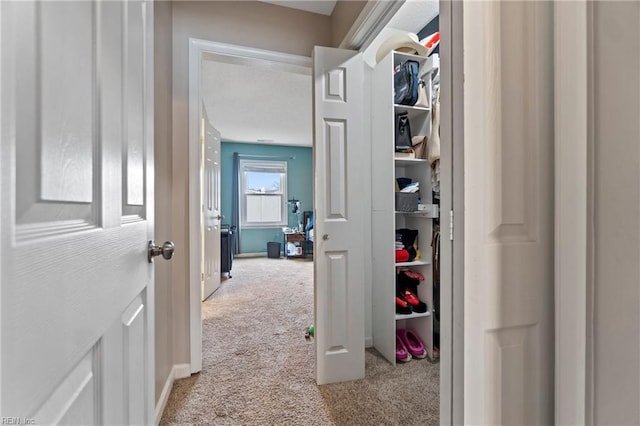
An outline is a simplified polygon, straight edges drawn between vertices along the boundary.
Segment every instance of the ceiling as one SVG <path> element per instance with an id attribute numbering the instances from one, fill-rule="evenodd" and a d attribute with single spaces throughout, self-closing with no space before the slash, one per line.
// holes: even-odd
<path id="1" fill-rule="evenodd" d="M 310 69 L 301 67 L 288 67 L 276 66 L 267 62 L 248 64 L 234 58 L 217 56 L 220 60 L 203 60 L 202 80 L 203 98 L 210 121 L 220 131 L 222 140 L 229 141 L 308 146 L 312 146 L 312 107 L 311 102 L 312 90 Z"/>
<path id="2" fill-rule="evenodd" d="M 336 4 L 336 0 L 259 0 L 264 2 L 286 7 L 329 16 L 331 15 Z"/>
<path id="3" fill-rule="evenodd" d="M 439 0 L 406 0 L 399 10 L 388 23 L 387 28 L 393 28 L 408 31 L 416 34 L 439 13 Z"/>
<path id="4" fill-rule="evenodd" d="M 229 141 L 285 145 L 312 146 L 312 86 L 311 69 L 301 66 L 283 66 L 272 62 L 221 55 L 210 55 L 203 61 L 202 78 L 203 100 L 212 123 L 221 133 L 222 140 Z M 402 31 L 417 32 L 438 13 L 438 0 L 407 0 L 380 35 L 365 52 L 365 60 L 373 66 L 376 59 L 368 59 L 368 55 L 374 58 L 379 44 L 393 32 Z M 284 6 L 308 10 L 304 7 L 319 8 L 310 11 L 330 15 L 336 1 L 297 1 L 266 1 Z"/>

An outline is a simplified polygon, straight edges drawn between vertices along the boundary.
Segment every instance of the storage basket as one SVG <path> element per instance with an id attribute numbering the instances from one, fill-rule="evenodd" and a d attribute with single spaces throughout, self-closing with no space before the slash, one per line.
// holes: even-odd
<path id="1" fill-rule="evenodd" d="M 411 193 L 395 192 L 395 211 L 413 212 L 418 210 L 418 205 L 420 197 L 419 192 Z"/>

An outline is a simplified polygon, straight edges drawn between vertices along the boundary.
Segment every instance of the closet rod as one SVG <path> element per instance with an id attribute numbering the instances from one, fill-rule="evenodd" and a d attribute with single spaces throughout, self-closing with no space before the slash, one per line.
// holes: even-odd
<path id="1" fill-rule="evenodd" d="M 293 156 L 279 156 L 261 155 L 257 155 L 243 154 L 235 153 L 233 154 L 237 154 L 239 158 L 268 158 L 277 159 L 275 158 L 282 159 L 294 159 L 297 157 Z"/>

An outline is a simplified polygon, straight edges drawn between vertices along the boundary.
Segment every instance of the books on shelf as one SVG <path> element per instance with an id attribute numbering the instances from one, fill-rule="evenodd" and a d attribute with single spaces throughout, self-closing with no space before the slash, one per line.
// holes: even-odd
<path id="1" fill-rule="evenodd" d="M 408 150 L 398 151 L 395 152 L 395 158 L 410 158 L 414 159 L 415 157 L 415 152 L 411 149 Z"/>

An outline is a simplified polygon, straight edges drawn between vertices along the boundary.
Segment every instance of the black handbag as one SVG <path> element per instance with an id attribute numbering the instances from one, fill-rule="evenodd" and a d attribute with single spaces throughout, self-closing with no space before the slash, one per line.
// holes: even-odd
<path id="1" fill-rule="evenodd" d="M 411 133 L 410 124 L 408 114 L 405 112 L 396 115 L 395 120 L 395 150 L 406 150 L 412 148 Z"/>

